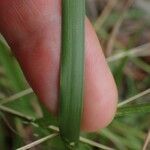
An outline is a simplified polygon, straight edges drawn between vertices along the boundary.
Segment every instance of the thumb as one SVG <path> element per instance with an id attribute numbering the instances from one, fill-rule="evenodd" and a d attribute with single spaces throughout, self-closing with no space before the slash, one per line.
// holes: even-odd
<path id="1" fill-rule="evenodd" d="M 4 36 L 8 42 L 16 56 L 28 81 L 41 101 L 42 101 L 51 112 L 56 112 L 58 108 L 59 78 L 60 45 L 61 15 L 61 0 L 22 0 L 24 1 L 16 0 L 2 0 L 0 7 L 0 31 Z M 117 95 L 116 87 L 113 79 L 109 69 L 107 65 L 98 40 L 94 31 L 91 25 L 87 19 L 86 22 L 86 36 L 85 43 L 86 47 L 85 62 L 85 72 L 84 105 L 84 109 L 82 123 L 82 130 L 94 131 L 104 127 L 110 123 L 116 111 Z"/>

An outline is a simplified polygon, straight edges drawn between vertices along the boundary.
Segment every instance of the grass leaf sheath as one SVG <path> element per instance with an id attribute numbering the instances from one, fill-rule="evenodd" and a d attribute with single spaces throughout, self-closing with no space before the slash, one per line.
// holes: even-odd
<path id="1" fill-rule="evenodd" d="M 61 61 L 60 82 L 60 100 L 59 121 L 60 133 L 64 141 L 68 143 L 69 146 L 74 145 L 78 142 L 80 130 L 80 123 L 82 114 L 83 92 L 83 87 L 84 65 L 84 38 L 85 34 L 84 32 L 85 10 L 85 0 L 62 0 L 62 38 Z"/>

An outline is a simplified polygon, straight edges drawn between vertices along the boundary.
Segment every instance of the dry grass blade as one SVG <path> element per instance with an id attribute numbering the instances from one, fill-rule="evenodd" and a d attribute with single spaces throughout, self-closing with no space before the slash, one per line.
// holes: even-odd
<path id="1" fill-rule="evenodd" d="M 13 128 L 8 120 L 4 115 L 4 113 L 3 115 L 0 111 L 0 116 L 3 120 L 8 128 L 15 134 L 21 137 L 21 135 Z M 22 138 L 23 138 L 23 137 L 22 136 Z"/>
<path id="2" fill-rule="evenodd" d="M 101 144 L 94 141 L 92 141 L 88 139 L 81 137 L 80 138 L 80 142 L 82 142 L 90 145 L 104 150 L 114 150 L 114 149 Z"/>
<path id="3" fill-rule="evenodd" d="M 107 3 L 107 4 L 104 9 L 103 11 L 96 21 L 94 25 L 96 31 L 98 31 L 101 27 L 111 12 L 113 8 L 117 2 L 119 0 L 109 0 Z"/>
<path id="4" fill-rule="evenodd" d="M 142 45 L 138 47 L 134 48 L 124 52 L 122 52 L 113 56 L 111 56 L 107 58 L 107 62 L 111 62 L 116 61 L 122 58 L 127 57 L 141 57 L 150 56 L 150 49 L 149 51 L 150 47 L 150 43 L 149 43 Z"/>
<path id="5" fill-rule="evenodd" d="M 23 91 L 17 93 L 7 98 L 3 98 L 0 102 L 0 105 L 2 105 L 13 101 L 18 99 L 22 97 L 30 94 L 34 92 L 33 91 L 30 87 L 29 89 L 27 89 Z"/>
<path id="6" fill-rule="evenodd" d="M 96 142 L 88 139 L 80 136 L 79 141 L 80 139 L 80 142 L 87 144 L 91 146 L 93 146 L 100 149 L 107 150 L 114 150 L 114 149 L 104 145 Z M 55 126 L 51 125 L 49 127 L 51 130 L 59 132 L 59 128 Z"/>
<path id="7" fill-rule="evenodd" d="M 129 7 L 130 7 L 134 0 L 127 0 L 126 2 L 125 0 L 125 5 L 124 6 L 121 14 L 118 20 L 114 26 L 114 27 L 111 34 L 109 39 L 108 42 L 106 50 L 106 55 L 109 56 L 110 56 L 113 49 L 114 43 L 116 39 L 116 37 L 119 31 L 121 25 L 126 15 L 126 13 Z"/>
<path id="8" fill-rule="evenodd" d="M 40 139 L 34 142 L 22 147 L 17 149 L 18 150 L 27 150 L 36 146 L 44 142 L 57 136 L 58 136 L 58 133 L 53 133 L 55 134 L 52 134 L 43 138 Z"/>
<path id="9" fill-rule="evenodd" d="M 150 142 L 150 129 L 149 131 L 146 139 L 142 150 L 148 150 L 149 147 L 150 149 L 150 144 L 149 146 Z"/>
<path id="10" fill-rule="evenodd" d="M 150 94 L 150 89 L 148 89 L 144 91 L 126 100 L 124 100 L 124 101 L 119 103 L 118 106 L 119 107 L 121 107 L 129 103 L 134 101 L 139 98 L 145 95 Z"/>

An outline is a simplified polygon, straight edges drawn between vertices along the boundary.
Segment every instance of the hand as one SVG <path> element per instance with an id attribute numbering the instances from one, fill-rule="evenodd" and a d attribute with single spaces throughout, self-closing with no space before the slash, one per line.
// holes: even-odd
<path id="1" fill-rule="evenodd" d="M 1 0 L 0 5 L 0 31 L 6 39 L 19 62 L 26 77 L 31 86 L 40 99 L 51 112 L 56 113 L 58 104 L 59 82 L 59 65 L 60 53 L 61 13 L 61 0 Z M 87 18 L 86 18 L 86 38 L 85 71 L 85 78 L 84 101 L 84 110 L 82 122 L 82 129 L 88 131 L 94 131 L 102 128 L 109 124 L 114 116 L 116 110 L 117 98 L 117 92 L 115 84 L 102 52 L 99 42 L 93 29 Z"/>

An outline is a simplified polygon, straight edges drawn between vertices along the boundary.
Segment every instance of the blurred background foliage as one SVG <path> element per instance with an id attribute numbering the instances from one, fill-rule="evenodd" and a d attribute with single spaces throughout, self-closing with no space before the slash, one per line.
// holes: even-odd
<path id="1" fill-rule="evenodd" d="M 116 81 L 119 93 L 119 101 L 123 102 L 129 98 L 139 94 L 144 91 L 147 92 L 137 96 L 133 102 L 128 104 L 124 107 L 120 107 L 114 120 L 107 128 L 95 133 L 86 134 L 82 132 L 82 136 L 117 150 L 146 150 L 150 149 L 150 131 L 149 133 L 150 125 L 150 90 L 146 90 L 150 88 L 150 10 L 150 0 L 87 0 L 86 2 L 87 15 L 91 21 L 96 31 L 109 65 Z M 27 83 L 16 60 L 2 37 L 0 37 L 0 150 L 13 150 L 24 145 L 31 143 L 36 140 L 53 133 L 54 132 L 47 127 L 50 125 L 57 125 L 57 119 L 51 116 L 39 102 Z M 61 139 L 58 137 L 32 148 L 38 150 L 61 150 L 65 149 Z M 85 150 L 96 150 L 96 147 L 81 143 L 78 149 Z M 34 122 L 32 118 L 37 118 Z"/>

